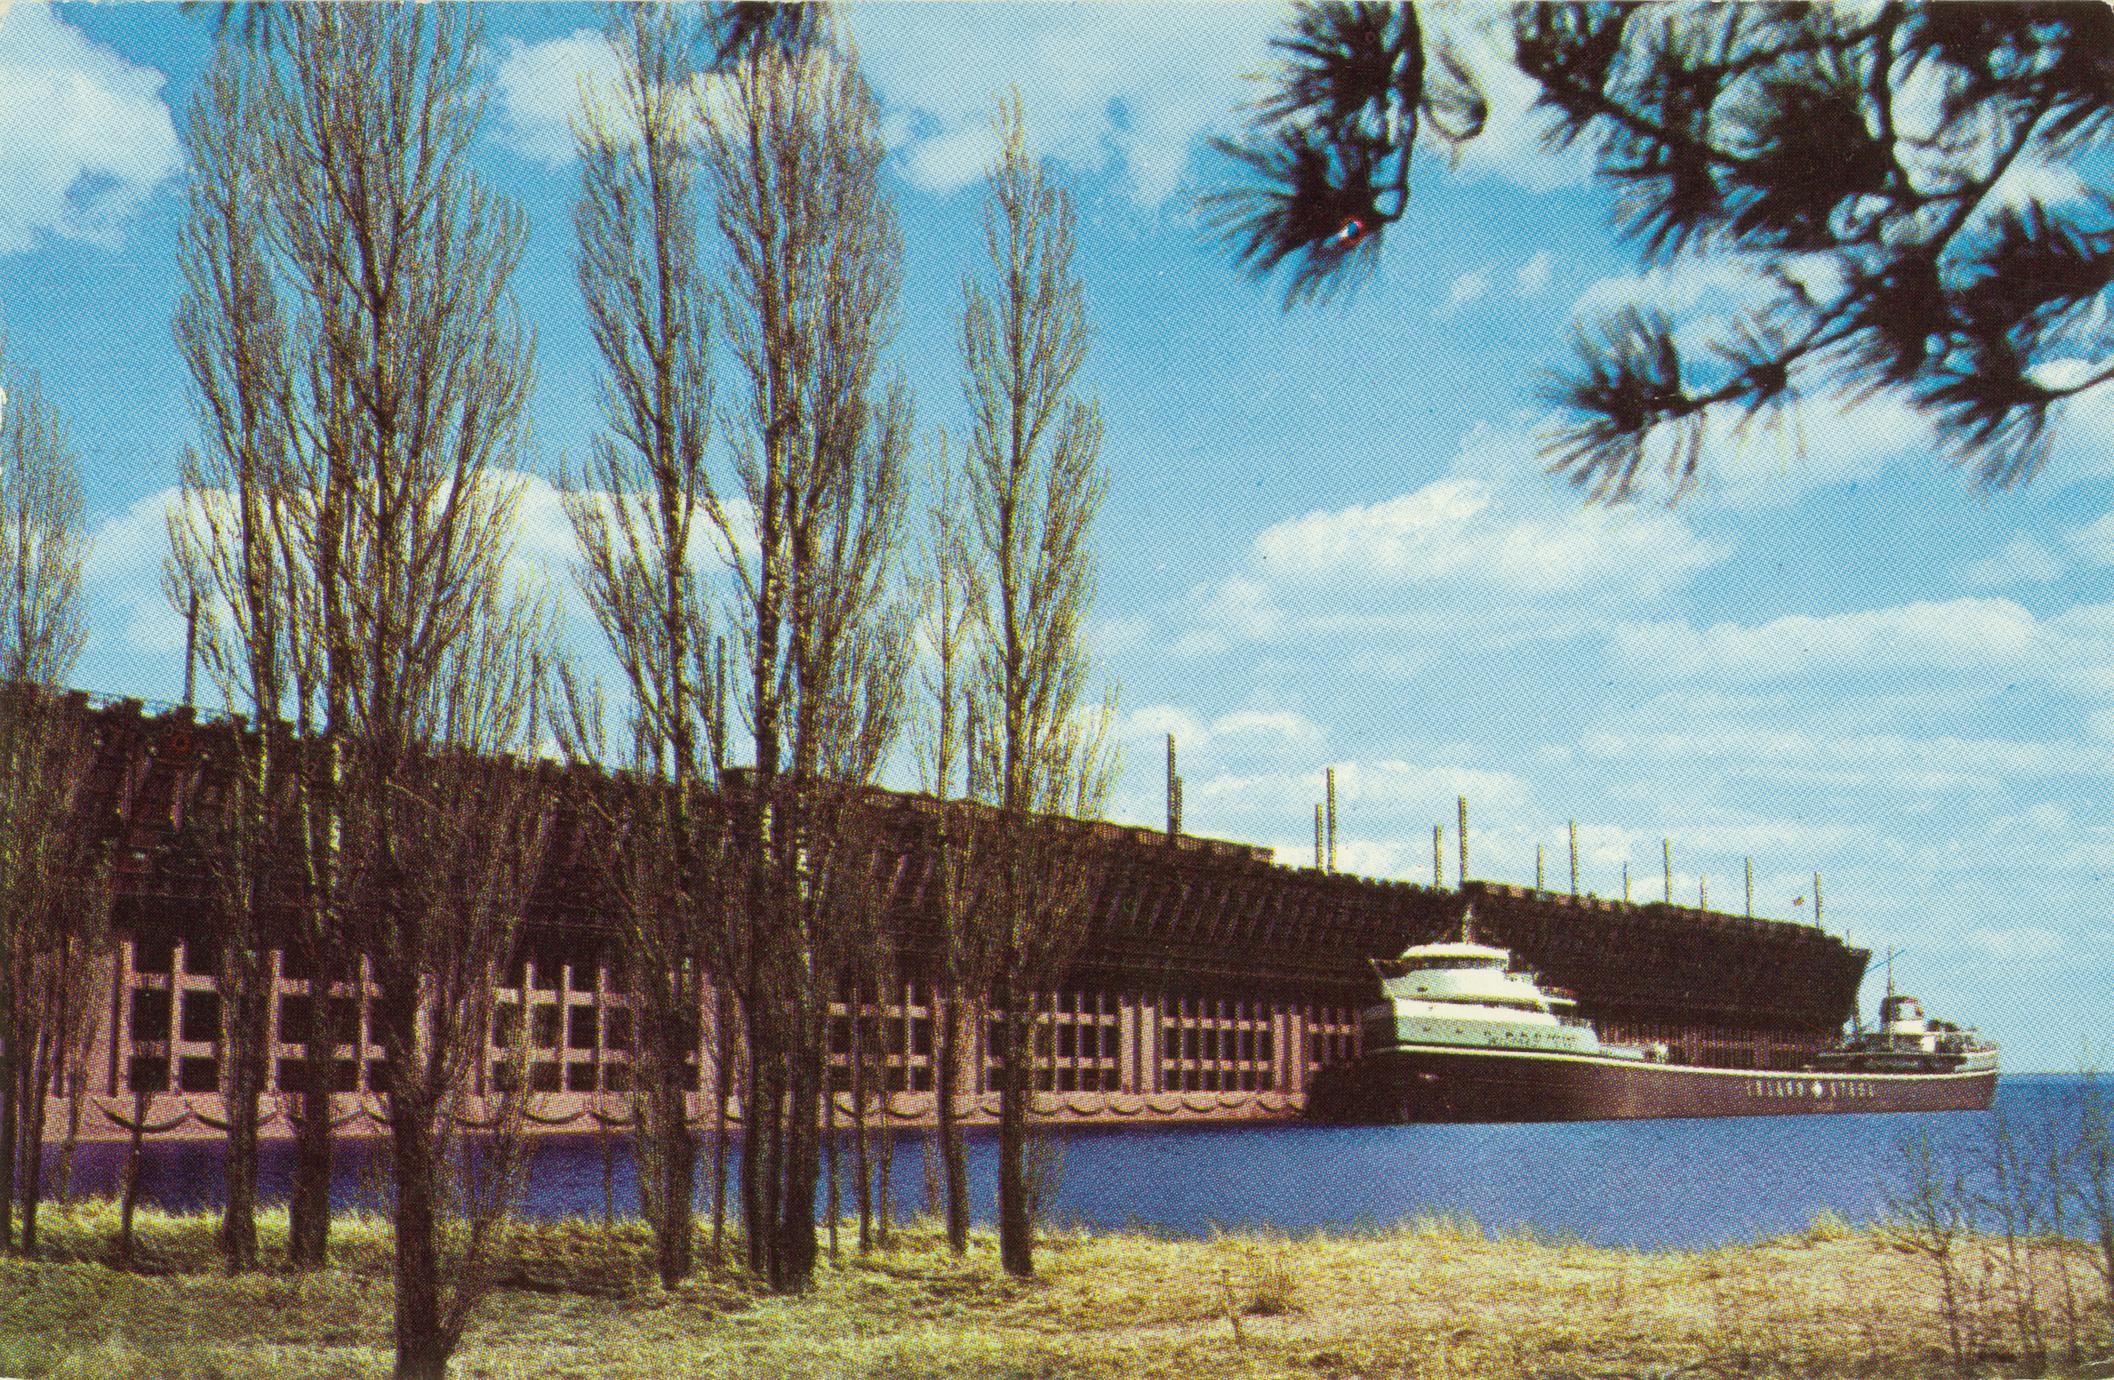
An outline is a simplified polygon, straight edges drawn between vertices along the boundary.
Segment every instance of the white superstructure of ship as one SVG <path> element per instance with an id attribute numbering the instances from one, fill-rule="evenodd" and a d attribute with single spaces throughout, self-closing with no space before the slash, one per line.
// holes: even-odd
<path id="1" fill-rule="evenodd" d="M 1970 1073 L 1997 1068 L 1998 1048 L 1982 1039 L 1974 1029 L 1926 1017 L 1918 998 L 1890 991 L 1881 1003 L 1879 1021 L 1875 1030 L 1854 1032 L 1834 1048 L 1819 1053 L 1816 1067 L 1830 1071 L 1901 1073 Z"/>
<path id="2" fill-rule="evenodd" d="M 1461 940 L 1413 945 L 1396 958 L 1373 963 L 1381 979 L 1382 1001 L 1362 1012 L 1362 1041 L 1367 1050 L 1402 1045 L 1642 1060 L 1664 1060 L 1664 1045 L 1633 1046 L 1603 1043 L 1592 1026 L 1578 1015 L 1576 998 L 1559 988 L 1541 986 L 1535 974 L 1512 969 L 1510 950 L 1474 942 L 1471 915 L 1464 917 Z"/>

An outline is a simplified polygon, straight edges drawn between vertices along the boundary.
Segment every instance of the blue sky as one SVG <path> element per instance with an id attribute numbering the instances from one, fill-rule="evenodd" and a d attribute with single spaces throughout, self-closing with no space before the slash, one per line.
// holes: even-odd
<path id="1" fill-rule="evenodd" d="M 896 353 L 917 391 L 921 423 L 962 429 L 952 332 L 962 274 L 976 268 L 978 184 L 998 92 L 1020 87 L 1034 143 L 1073 180 L 1094 342 L 1088 375 L 1107 422 L 1096 654 L 1119 689 L 1126 766 L 1113 812 L 1142 823 L 1161 819 L 1161 734 L 1179 735 L 1190 831 L 1275 845 L 1283 862 L 1307 861 L 1324 768 L 1337 768 L 1343 865 L 1377 875 L 1430 878 L 1430 830 L 1469 797 L 1474 876 L 1531 882 L 1538 842 L 1562 884 L 1566 820 L 1579 821 L 1585 889 L 1619 895 L 1625 860 L 1639 899 L 1659 895 L 1660 839 L 1672 839 L 1677 897 L 1741 908 L 1743 859 L 1754 858 L 1757 912 L 1782 917 L 1821 872 L 1829 928 L 1864 946 L 1901 945 L 1903 984 L 2004 1041 L 2012 1068 L 2064 1068 L 2114 1015 L 2114 925 L 2105 902 L 2114 858 L 2114 411 L 2076 408 L 2046 474 L 2022 493 L 1978 496 L 1901 409 L 1814 402 L 1794 435 L 1716 449 L 1710 486 L 1670 510 L 1656 494 L 1621 512 L 1586 508 L 1537 461 L 1537 374 L 1568 356 L 1568 323 L 1601 305 L 1648 300 L 1697 317 L 1737 304 L 1752 282 L 1736 264 L 1709 260 L 1647 275 L 1608 230 L 1611 197 L 1577 161 L 1540 152 L 1511 84 L 1494 81 L 1495 128 L 1454 166 L 1426 159 L 1377 279 L 1348 303 L 1284 314 L 1271 291 L 1242 282 L 1200 232 L 1190 201 L 1211 174 L 1203 137 L 1231 126 L 1281 17 L 1272 6 L 892 6 L 854 9 L 851 26 L 886 109 L 907 273 Z M 0 9 L 0 315 L 13 361 L 39 371 L 83 458 L 95 532 L 85 687 L 173 699 L 181 680 L 181 627 L 159 596 L 163 513 L 191 424 L 170 326 L 185 157 L 175 131 L 212 39 L 208 18 L 166 7 L 18 5 Z M 539 334 L 533 469 L 582 454 L 593 424 L 594 363 L 570 269 L 573 169 L 565 119 L 580 74 L 598 70 L 588 10 L 487 6 L 494 94 L 478 170 L 528 212 L 532 238 L 515 288 Z M 562 568 L 559 529 L 546 523 L 530 543 Z M 1490 14 L 1463 8 L 1451 21 L 1471 31 Z"/>

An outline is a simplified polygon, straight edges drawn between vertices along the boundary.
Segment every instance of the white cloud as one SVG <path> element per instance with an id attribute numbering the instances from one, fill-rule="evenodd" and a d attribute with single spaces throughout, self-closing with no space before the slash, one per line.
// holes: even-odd
<path id="1" fill-rule="evenodd" d="M 1426 12 L 1427 21 L 1467 67 L 1489 110 L 1482 133 L 1458 150 L 1457 176 L 1501 179 L 1535 192 L 1582 185 L 1593 175 L 1591 161 L 1582 147 L 1552 152 L 1543 137 L 1551 124 L 1547 116 L 1533 110 L 1540 88 L 1512 63 L 1509 15 L 1502 7 L 1483 5 L 1436 7 Z"/>
<path id="2" fill-rule="evenodd" d="M 1451 477 L 1381 502 L 1307 514 L 1272 525 L 1257 536 L 1254 546 L 1258 566 L 1280 575 L 1309 581 L 1363 579 L 1408 585 L 1462 579 L 1522 594 L 1574 593 L 1614 586 L 1620 592 L 1648 597 L 1673 586 L 1722 557 L 1723 549 L 1695 537 L 1679 520 L 1666 512 L 1583 507 L 1574 503 L 1554 513 L 1523 512 L 1489 481 L 1475 477 Z"/>
<path id="3" fill-rule="evenodd" d="M 1243 74 L 1267 70 L 1271 61 L 1268 40 L 1281 32 L 1285 12 L 1274 5 L 1226 5 L 1067 7 L 859 7 L 849 14 L 864 68 L 890 112 L 901 169 L 912 183 L 942 194 L 974 184 L 997 149 L 990 127 L 1000 97 L 1010 88 L 1021 93 L 1031 150 L 1083 168 L 1119 168 L 1134 200 L 1157 206 L 1177 189 L 1198 140 L 1209 131 L 1237 126 L 1240 106 L 1257 94 Z"/>
<path id="4" fill-rule="evenodd" d="M 1542 250 L 1533 255 L 1515 274 L 1515 294 L 1523 298 L 1536 296 L 1546 288 L 1551 280 L 1553 268 L 1553 257 L 1549 251 Z"/>
<path id="5" fill-rule="evenodd" d="M 90 656 L 105 650 L 100 644 L 115 642 L 117 651 L 127 656 L 181 654 L 185 643 L 185 621 L 162 592 L 162 573 L 169 554 L 167 520 L 182 502 L 181 489 L 172 486 L 146 496 L 93 524 L 83 571 L 83 587 L 94 613 L 89 622 Z"/>
<path id="6" fill-rule="evenodd" d="M 564 495 L 546 477 L 513 471 L 502 478 L 517 488 L 516 555 L 552 572 L 554 578 L 567 578 L 571 565 L 580 554 Z M 721 575 L 729 564 L 727 538 L 710 516 L 708 505 L 700 501 L 693 506 L 690 563 L 693 570 L 707 576 Z M 732 529 L 733 548 L 742 562 L 753 562 L 761 551 L 752 508 L 743 498 L 726 499 L 721 507 Z M 619 495 L 599 489 L 590 498 L 606 523 L 626 509 L 635 523 L 652 524 L 656 502 L 647 491 L 635 490 Z"/>
<path id="7" fill-rule="evenodd" d="M 1709 458 L 1688 503 L 1747 509 L 1788 505 L 1816 489 L 1869 479 L 1894 462 L 1925 465 L 1943 449 L 1927 417 L 1894 391 L 1862 399 L 1843 394 L 1821 364 L 1794 370 L 1791 407 L 1750 419 L 1736 409 L 1716 408 L 1706 419 L 1702 452 Z M 1781 296 L 1782 288 L 1760 262 L 1734 254 L 1714 254 L 1602 279 L 1588 286 L 1573 303 L 1571 318 L 1580 325 L 1603 322 L 1630 308 L 1669 316 L 1681 353 L 1697 370 L 1691 381 L 1706 386 L 1713 381 L 1708 372 L 1735 319 L 1756 313 Z M 1776 264 L 1818 301 L 1828 301 L 1843 291 L 1839 263 L 1825 255 L 1809 255 Z M 2114 409 L 2109 410 L 2107 434 L 2114 437 Z"/>
<path id="8" fill-rule="evenodd" d="M 860 7 L 849 15 L 862 66 L 884 105 L 887 136 L 904 178 L 928 191 L 949 192 L 979 180 L 997 149 L 991 123 L 1001 95 L 1017 88 L 1023 101 L 1031 150 L 1085 168 L 1119 167 L 1135 200 L 1156 206 L 1176 190 L 1195 145 L 1208 130 L 1238 123 L 1238 107 L 1255 93 L 1241 75 L 1267 66 L 1267 40 L 1281 28 L 1283 11 L 1263 5 L 1103 7 L 1086 14 L 1070 8 Z M 605 85 L 615 77 L 615 56 L 600 35 L 585 29 L 540 44 L 509 44 L 495 74 L 508 140 L 529 156 L 559 164 L 574 155 L 570 124 L 582 79 Z"/>
<path id="9" fill-rule="evenodd" d="M 1614 649 L 1635 668 L 1663 676 L 1720 675 L 1738 679 L 1796 675 L 1822 669 L 1929 668 L 1973 668 L 2021 660 L 2041 646 L 2035 617 L 2012 600 L 1965 598 L 1822 616 L 1792 615 L 1751 627 L 1725 621 L 1701 630 L 1685 622 L 1632 623 L 1616 628 Z"/>
<path id="10" fill-rule="evenodd" d="M 2088 200 L 2094 195 L 2093 190 L 2073 168 L 2064 164 L 2034 159 L 2022 159 L 2010 167 L 1991 190 L 1985 204 L 1989 206 L 2022 207 L 2030 203 L 2056 206 Z"/>
<path id="11" fill-rule="evenodd" d="M 1450 821 L 1456 797 L 1466 796 L 1478 804 L 1505 810 L 1524 809 L 1530 795 L 1523 779 L 1510 773 L 1454 764 L 1415 763 L 1401 759 L 1387 758 L 1369 761 L 1347 761 L 1334 764 L 1339 815 L 1354 806 L 1372 816 L 1392 821 L 1443 814 Z M 1197 782 L 1194 791 L 1220 802 L 1279 809 L 1289 802 L 1322 800 L 1326 790 L 1326 767 L 1319 766 L 1295 772 L 1226 773 Z"/>
<path id="12" fill-rule="evenodd" d="M 1451 283 L 1445 300 L 1435 311 L 1436 317 L 1445 318 L 1454 315 L 1464 306 L 1482 298 L 1489 293 L 1491 286 L 1490 276 L 1486 271 L 1476 270 L 1459 275 Z"/>
<path id="13" fill-rule="evenodd" d="M 2085 526 L 2066 534 L 2070 546 L 2082 557 L 2098 567 L 2114 566 L 2114 513 L 2107 513 Z"/>
<path id="14" fill-rule="evenodd" d="M 1191 762 L 1311 754 L 1319 750 L 1327 735 L 1320 725 L 1303 715 L 1286 709 L 1254 708 L 1231 711 L 1207 720 L 1187 708 L 1159 703 L 1124 713 L 1117 732 L 1131 754 L 1159 752 L 1170 732 L 1176 738 L 1179 771 Z"/>
<path id="15" fill-rule="evenodd" d="M 614 91 L 618 81 L 618 57 L 608 41 L 594 30 L 582 29 L 566 36 L 528 45 L 512 38 L 505 41 L 493 74 L 503 138 L 520 152 L 554 166 L 568 162 L 576 153 L 571 123 L 579 109 L 582 85 L 599 92 Z"/>
<path id="16" fill-rule="evenodd" d="M 2028 584 L 2044 584 L 2059 578 L 2064 571 L 2061 561 L 2035 540 L 2020 532 L 1995 553 L 1970 564 L 1962 574 L 1963 584 L 1986 588 L 2002 588 Z M 2107 533 L 2110 563 L 2114 563 L 2114 528 Z"/>
<path id="17" fill-rule="evenodd" d="M 1519 431 L 1480 427 L 1469 435 L 1446 476 L 1392 498 L 1287 517 L 1259 531 L 1236 568 L 1190 593 L 1195 625 L 1177 635 L 1171 649 L 1179 656 L 1215 655 L 1241 643 L 1273 642 L 1296 636 L 1333 635 L 1346 640 L 1345 657 L 1366 656 L 1374 637 L 1411 638 L 1437 634 L 1486 646 L 1569 640 L 1601 626 L 1612 609 L 1661 597 L 1729 554 L 1727 546 L 1696 535 L 1682 516 L 1664 509 L 1589 507 L 1544 477 L 1532 439 Z M 1388 675 L 1411 669 L 1407 660 Z"/>
<path id="18" fill-rule="evenodd" d="M 1585 755 L 1605 760 L 1656 760 L 1784 766 L 1837 773 L 1832 779 L 1843 785 L 1890 783 L 1920 789 L 1919 782 L 1941 781 L 1950 783 L 1983 778 L 2039 778 L 2103 774 L 2114 761 L 2107 748 L 2074 742 L 2038 742 L 1940 735 L 1922 739 L 1899 733 L 1831 734 L 1769 729 L 1753 725 L 1730 725 L 1719 729 L 1656 733 L 1587 733 L 1579 744 Z"/>
<path id="19" fill-rule="evenodd" d="M 1703 305 L 1736 306 L 1757 304 L 1767 291 L 1767 280 L 1746 261 L 1730 254 L 1704 257 L 1686 256 L 1664 265 L 1650 267 L 1637 272 L 1612 275 L 1589 284 L 1572 303 L 1573 318 L 1591 318 L 1629 308 L 1654 310 L 1678 317 Z"/>
<path id="20" fill-rule="evenodd" d="M 182 171 L 183 157 L 163 91 L 162 73 L 130 63 L 63 21 L 45 4 L 0 5 L 0 181 L 0 255 L 27 251 L 44 235 L 81 240 L 107 247 L 117 245 L 124 226 L 158 185 Z"/>
<path id="21" fill-rule="evenodd" d="M 1968 932 L 1965 938 L 1967 944 L 1982 951 L 1991 957 L 2002 960 L 2034 960 L 2052 957 L 2070 944 L 2065 937 L 2047 929 L 2033 926 L 2023 926 L 2000 929 L 1977 928 Z"/>

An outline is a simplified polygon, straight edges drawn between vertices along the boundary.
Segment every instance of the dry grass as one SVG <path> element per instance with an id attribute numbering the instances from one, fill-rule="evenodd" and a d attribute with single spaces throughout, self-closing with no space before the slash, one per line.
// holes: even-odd
<path id="1" fill-rule="evenodd" d="M 770 1299 L 732 1276 L 708 1276 L 672 1295 L 652 1284 L 647 1236 L 638 1224 L 526 1223 L 513 1235 L 502 1264 L 510 1283 L 481 1313 L 455 1368 L 464 1377 L 1012 1377 L 1375 1377 L 1932 1376 L 1951 1369 L 1941 1322 L 1922 1263 L 1881 1236 L 1826 1219 L 1794 1238 L 1702 1253 L 1624 1251 L 1523 1239 L 1492 1240 L 1460 1220 L 1433 1220 L 1357 1236 L 1234 1235 L 1184 1242 L 1136 1234 L 1060 1235 L 1040 1257 L 1041 1277 L 1023 1285 L 999 1276 L 993 1239 L 978 1234 L 967 1262 L 953 1261 L 936 1231 L 913 1225 L 896 1254 L 825 1269 L 808 1297 Z M 387 1228 L 371 1218 L 340 1223 L 331 1270 L 303 1278 L 274 1272 L 231 1280 L 215 1270 L 210 1217 L 144 1213 L 141 1239 L 149 1273 L 118 1273 L 101 1262 L 115 1224 L 106 1204 L 51 1211 L 46 1262 L 0 1261 L 0 1375 L 89 1377 L 377 1376 L 389 1370 Z M 1988 1374 L 2017 1375 L 1997 1337 L 1977 1363 Z M 264 1224 L 268 1253 L 284 1238 L 283 1213 Z M 2085 1355 L 2105 1354 L 2105 1323 L 2096 1320 Z"/>

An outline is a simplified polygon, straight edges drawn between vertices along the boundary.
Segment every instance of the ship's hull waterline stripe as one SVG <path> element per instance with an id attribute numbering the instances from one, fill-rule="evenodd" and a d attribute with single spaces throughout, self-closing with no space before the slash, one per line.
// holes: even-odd
<path id="1" fill-rule="evenodd" d="M 1944 1080 L 1963 1080 L 1995 1076 L 1998 1068 L 1933 1073 L 1891 1073 L 1817 1070 L 1770 1070 L 1723 1068 L 1519 1049 L 1495 1049 L 1454 1045 L 1398 1044 L 1366 1050 L 1367 1057 L 1378 1058 L 1391 1054 L 1407 1054 L 1502 1058 L 1560 1064 L 1581 1064 L 1635 1071 L 1646 1071 L 1810 1083 L 1816 1079 L 1929 1083 Z"/>

